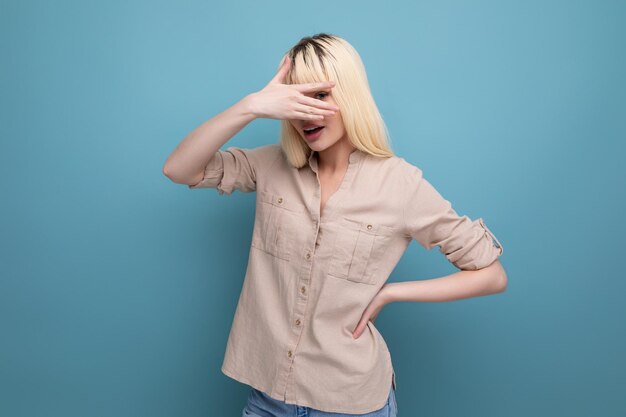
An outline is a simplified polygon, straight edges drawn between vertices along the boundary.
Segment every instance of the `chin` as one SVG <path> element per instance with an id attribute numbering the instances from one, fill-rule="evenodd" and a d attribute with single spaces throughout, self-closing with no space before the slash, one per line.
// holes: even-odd
<path id="1" fill-rule="evenodd" d="M 326 141 L 315 141 L 317 142 L 308 143 L 309 146 L 312 150 L 320 152 L 330 147 L 334 144 L 334 142 Z"/>

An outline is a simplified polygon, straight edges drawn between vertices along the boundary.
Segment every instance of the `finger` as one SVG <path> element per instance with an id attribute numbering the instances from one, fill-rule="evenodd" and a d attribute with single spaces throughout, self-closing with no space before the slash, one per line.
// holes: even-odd
<path id="1" fill-rule="evenodd" d="M 288 54 L 285 54 L 282 60 L 278 70 L 274 77 L 271 79 L 270 83 L 283 83 L 285 75 L 289 70 L 291 61 L 290 60 Z"/>
<path id="2" fill-rule="evenodd" d="M 298 91 L 303 92 L 310 92 L 316 90 L 328 88 L 333 88 L 335 85 L 335 81 L 329 81 L 316 83 L 312 83 L 294 84 L 293 85 Z"/>
<path id="3" fill-rule="evenodd" d="M 353 332 L 353 338 L 356 339 L 362 334 L 362 330 L 366 321 L 366 320 L 364 317 L 359 323 L 356 328 Z"/>
<path id="4" fill-rule="evenodd" d="M 335 112 L 331 110 L 321 109 L 314 107 L 313 107 L 306 105 L 299 105 L 294 109 L 297 111 L 303 112 L 304 113 L 308 113 L 321 115 L 328 116 L 332 116 L 336 113 Z"/>
<path id="5" fill-rule="evenodd" d="M 296 111 L 295 113 L 295 117 L 293 118 L 300 120 L 323 120 L 324 116 L 322 115 L 318 115 L 304 112 Z"/>
<path id="6" fill-rule="evenodd" d="M 303 95 L 302 94 L 299 98 L 300 103 L 315 107 L 323 108 L 323 109 L 339 111 L 339 107 L 335 105 L 333 105 L 322 100 L 317 99 Z"/>

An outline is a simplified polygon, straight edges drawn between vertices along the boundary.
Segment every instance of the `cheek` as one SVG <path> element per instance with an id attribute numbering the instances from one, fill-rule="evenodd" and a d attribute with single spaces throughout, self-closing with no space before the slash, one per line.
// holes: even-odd
<path id="1" fill-rule="evenodd" d="M 341 123 L 342 118 L 341 113 L 341 109 L 334 114 L 329 116 L 326 116 L 326 120 L 334 125 Z"/>
<path id="2" fill-rule="evenodd" d="M 342 130 L 343 128 L 343 124 L 341 116 L 338 112 L 336 114 L 332 116 L 327 119 L 327 126 L 333 130 L 333 131 L 338 132 Z"/>

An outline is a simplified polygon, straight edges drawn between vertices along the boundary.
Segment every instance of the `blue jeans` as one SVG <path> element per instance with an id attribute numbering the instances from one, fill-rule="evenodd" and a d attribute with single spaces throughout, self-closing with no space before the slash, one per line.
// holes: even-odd
<path id="1" fill-rule="evenodd" d="M 395 391 L 392 384 L 387 401 L 383 407 L 377 410 L 363 414 L 351 414 L 327 412 L 314 409 L 309 407 L 292 404 L 287 404 L 283 401 L 277 400 L 271 397 L 263 392 L 252 387 L 245 406 L 242 413 L 242 417 L 346 417 L 350 416 L 373 417 L 397 417 L 397 405 L 395 395 Z"/>

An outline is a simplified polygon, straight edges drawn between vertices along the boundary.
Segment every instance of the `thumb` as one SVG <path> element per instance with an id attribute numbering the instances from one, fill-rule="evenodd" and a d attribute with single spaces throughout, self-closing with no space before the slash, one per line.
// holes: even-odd
<path id="1" fill-rule="evenodd" d="M 289 57 L 288 54 L 285 54 L 282 60 L 277 73 L 275 75 L 270 82 L 270 84 L 275 83 L 283 83 L 284 78 L 287 72 L 289 71 L 291 62 Z"/>

